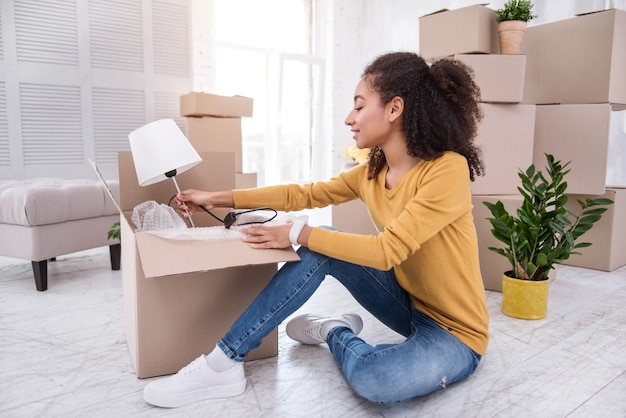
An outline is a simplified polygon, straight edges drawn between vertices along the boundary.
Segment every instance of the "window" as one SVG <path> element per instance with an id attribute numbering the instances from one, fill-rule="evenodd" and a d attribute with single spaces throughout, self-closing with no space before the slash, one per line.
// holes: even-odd
<path id="1" fill-rule="evenodd" d="M 242 119 L 243 141 L 243 172 L 257 172 L 259 185 L 265 185 L 292 182 L 307 182 L 312 180 L 312 164 L 319 141 L 316 137 L 318 130 L 324 72 L 323 60 L 311 55 L 313 6 L 313 0 L 271 0 L 260 2 L 256 0 L 215 0 L 215 93 L 226 95 L 242 95 L 254 98 L 254 117 Z"/>

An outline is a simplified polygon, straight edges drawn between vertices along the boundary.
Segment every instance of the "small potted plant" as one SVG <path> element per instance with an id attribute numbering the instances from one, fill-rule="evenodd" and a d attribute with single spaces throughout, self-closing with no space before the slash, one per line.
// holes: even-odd
<path id="1" fill-rule="evenodd" d="M 529 0 L 510 0 L 505 3 L 503 8 L 496 10 L 496 20 L 498 23 L 498 32 L 500 40 L 500 54 L 520 54 L 522 42 L 526 31 L 527 26 L 527 22 L 537 17 L 532 13 L 533 3 Z"/>
<path id="2" fill-rule="evenodd" d="M 120 222 L 115 222 L 111 227 L 108 232 L 106 237 L 110 240 L 121 240 L 121 235 Z"/>
<path id="3" fill-rule="evenodd" d="M 115 240 L 119 243 L 110 245 L 110 254 L 112 270 L 120 270 L 121 265 L 120 260 L 121 262 L 121 229 L 120 222 L 115 222 L 111 227 L 107 233 L 108 240 Z"/>
<path id="4" fill-rule="evenodd" d="M 508 213 L 501 201 L 495 203 L 483 202 L 494 216 L 486 219 L 492 224 L 491 232 L 496 239 L 505 244 L 504 248 L 488 247 L 493 251 L 506 257 L 510 263 L 511 270 L 503 273 L 502 292 L 502 312 L 510 316 L 526 319 L 540 319 L 546 316 L 549 280 L 548 275 L 555 266 L 566 260 L 579 249 L 590 246 L 589 242 L 579 242 L 579 238 L 590 229 L 601 217 L 613 200 L 604 198 L 577 200 L 579 209 L 576 213 L 567 205 L 568 197 L 565 193 L 567 188 L 566 175 L 570 170 L 566 169 L 570 162 L 563 165 L 550 154 L 546 154 L 547 162 L 547 177 L 532 164 L 527 170 L 518 172 L 523 187 L 518 187 L 522 197 L 522 203 L 514 216 Z"/>

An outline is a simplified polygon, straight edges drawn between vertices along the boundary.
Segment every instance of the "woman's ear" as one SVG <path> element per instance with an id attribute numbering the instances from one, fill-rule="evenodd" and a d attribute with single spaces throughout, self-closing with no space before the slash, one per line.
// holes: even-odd
<path id="1" fill-rule="evenodd" d="M 395 96 L 388 104 L 388 108 L 389 122 L 393 122 L 399 118 L 402 114 L 404 109 L 404 100 L 399 96 Z"/>

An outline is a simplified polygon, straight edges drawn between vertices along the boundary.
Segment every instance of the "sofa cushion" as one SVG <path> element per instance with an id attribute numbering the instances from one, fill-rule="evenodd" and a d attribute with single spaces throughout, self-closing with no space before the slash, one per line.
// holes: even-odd
<path id="1" fill-rule="evenodd" d="M 111 215 L 119 213 L 100 182 L 88 180 L 70 180 L 50 178 L 40 178 L 27 180 L 12 180 L 0 182 L 0 223 L 30 226 L 34 226 L 58 223 L 67 221 Z M 114 196 L 119 199 L 119 181 L 106 181 Z"/>

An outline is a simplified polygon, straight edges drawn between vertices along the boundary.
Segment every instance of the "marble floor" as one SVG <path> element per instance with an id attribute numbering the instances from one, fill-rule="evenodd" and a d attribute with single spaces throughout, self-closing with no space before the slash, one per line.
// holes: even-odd
<path id="1" fill-rule="evenodd" d="M 301 346 L 285 336 L 283 324 L 279 329 L 279 356 L 245 363 L 249 386 L 245 393 L 232 399 L 208 401 L 173 410 L 155 408 L 142 401 L 142 390 L 147 381 L 135 378 L 123 332 L 121 272 L 109 270 L 107 247 L 60 257 L 49 268 L 49 289 L 45 292 L 36 292 L 30 262 L 0 257 L 0 417 L 129 417 L 133 416 L 228 417 L 542 417 L 626 417 L 626 266 L 611 273 L 561 266 L 551 287 L 548 318 L 536 321 L 525 321 L 507 317 L 500 312 L 501 293 L 488 292 L 492 337 L 488 352 L 475 374 L 464 382 L 449 386 L 431 395 L 397 404 L 384 406 L 371 404 L 353 393 L 336 367 L 326 346 Z M 301 310 L 332 314 L 353 310 L 364 316 L 365 328 L 362 335 L 371 343 L 399 341 L 399 337 L 388 330 L 360 308 L 334 279 L 330 278 Z"/>

